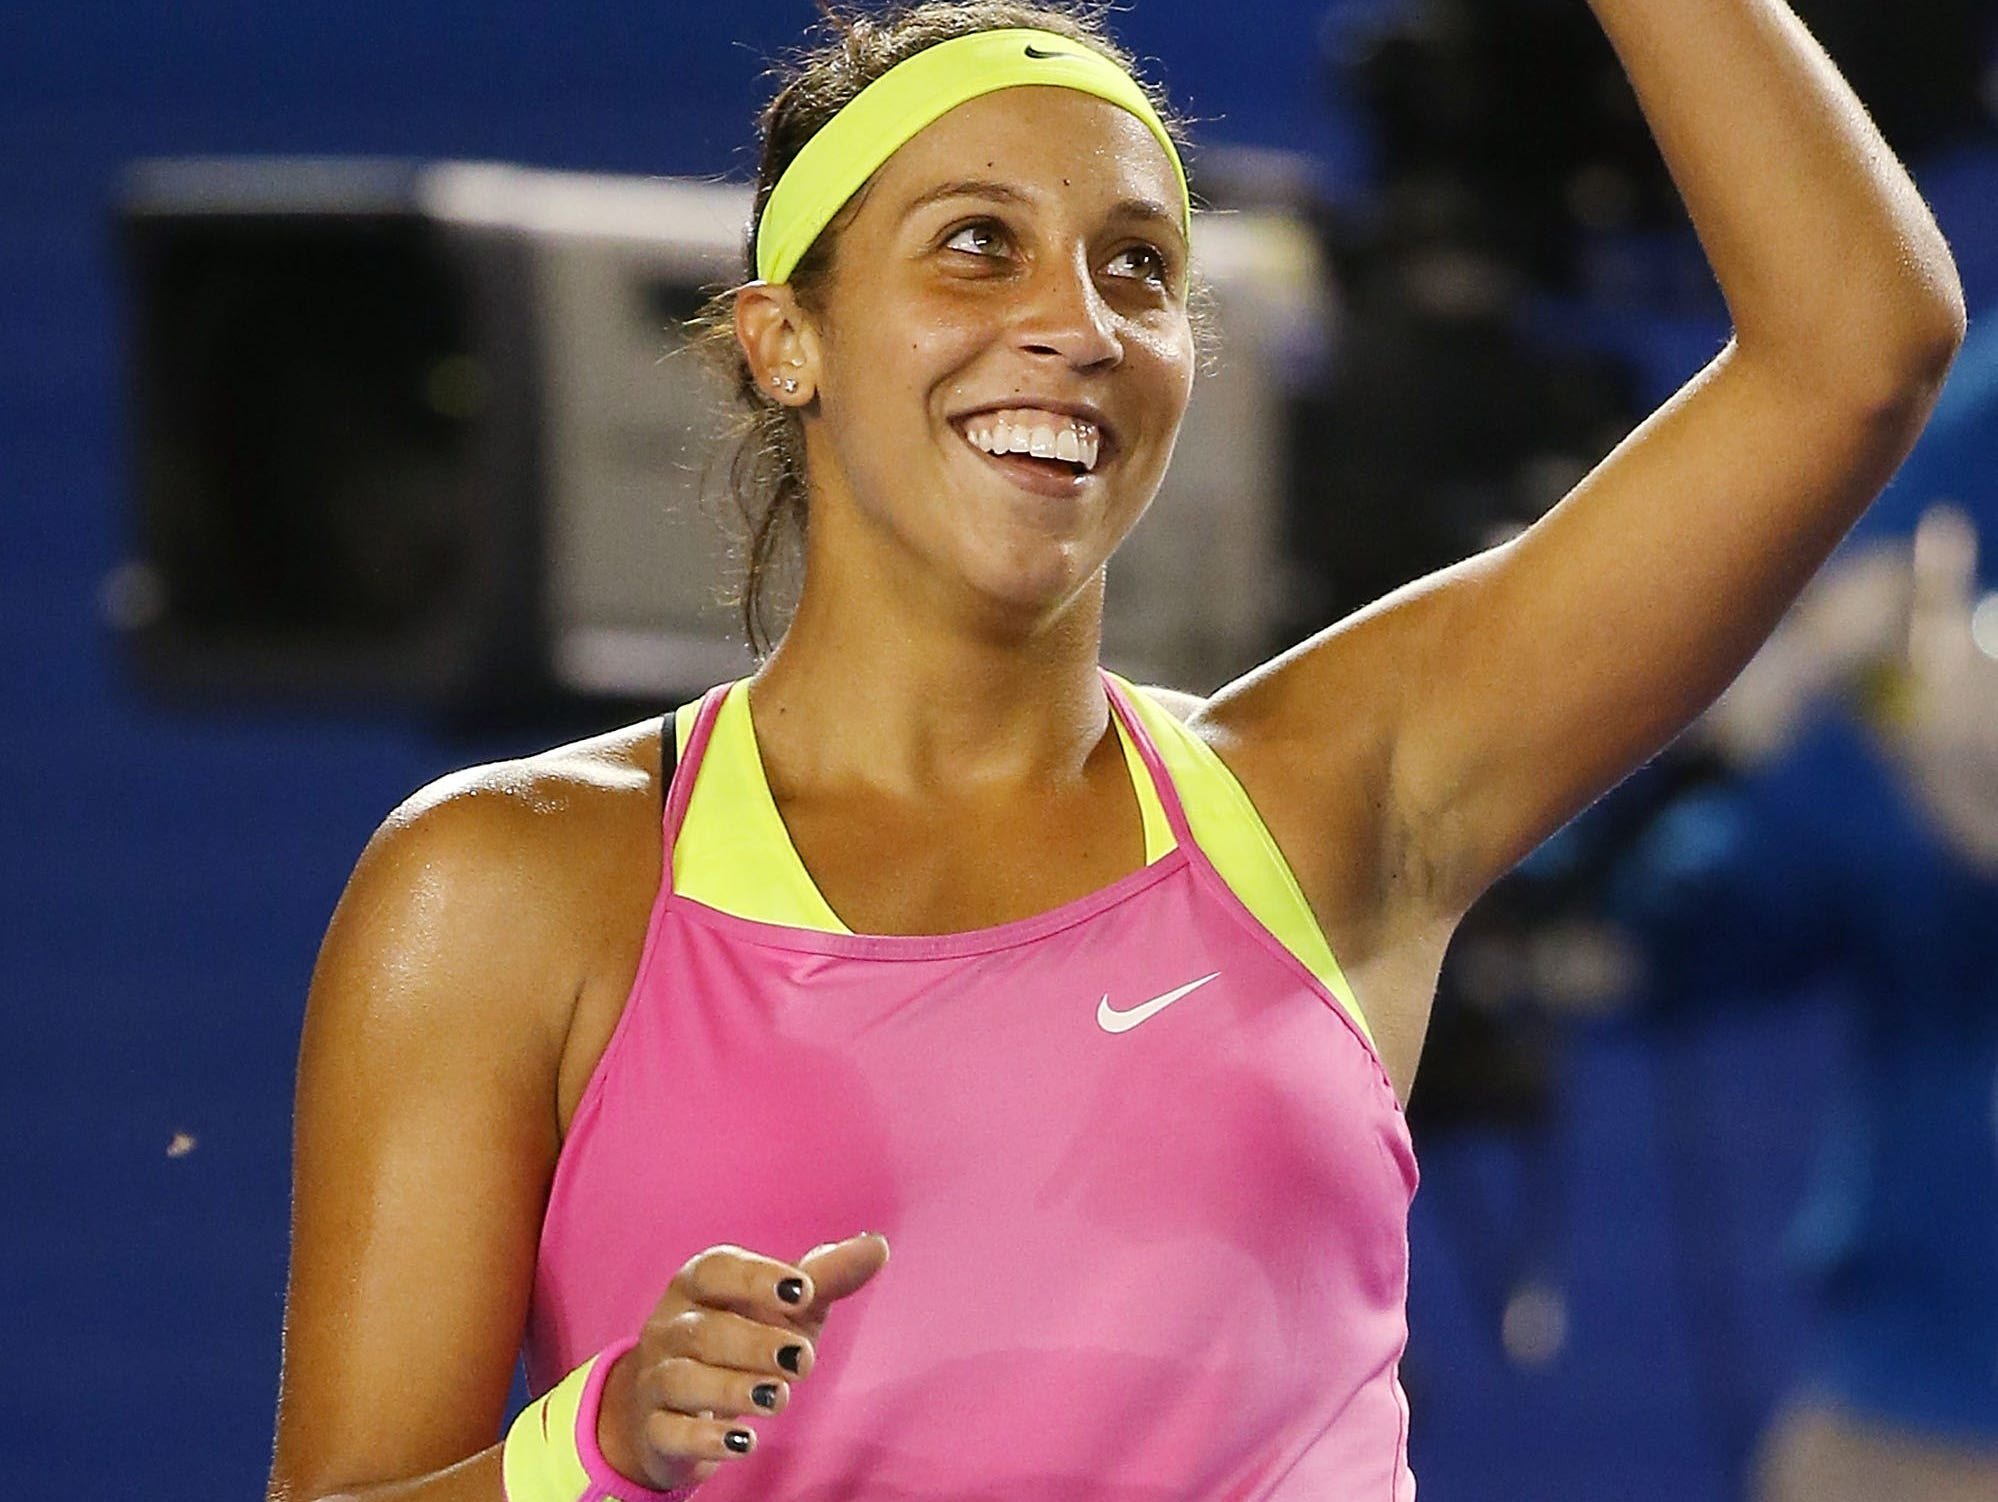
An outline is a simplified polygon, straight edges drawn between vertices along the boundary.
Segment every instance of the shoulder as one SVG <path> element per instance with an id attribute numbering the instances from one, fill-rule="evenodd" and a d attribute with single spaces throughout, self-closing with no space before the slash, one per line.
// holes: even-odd
<path id="1" fill-rule="evenodd" d="M 416 883 L 438 900 L 470 900 L 528 890 L 559 897 L 567 877 L 584 880 L 637 845 L 657 842 L 660 801 L 659 727 L 656 721 L 530 755 L 461 769 L 418 790 L 390 813 L 372 837 L 356 873 L 429 877 Z M 436 878 L 448 875 L 464 885 L 458 888 L 439 888 Z"/>
<path id="2" fill-rule="evenodd" d="M 499 852 L 559 854 L 568 846 L 585 847 L 603 823 L 625 820 L 639 807 L 659 808 L 660 722 L 652 721 L 529 755 L 472 766 L 447 774 L 415 792 L 392 811 L 377 830 L 368 851 L 419 847 L 426 855 L 449 857 L 477 864 Z"/>
<path id="3" fill-rule="evenodd" d="M 588 981 L 607 948 L 628 943 L 632 913 L 645 911 L 657 880 L 660 842 L 659 739 L 657 721 L 536 754 L 457 770 L 417 791 L 387 816 L 363 851 L 330 925 L 313 992 L 360 990 L 372 1009 L 399 1002 L 428 1011 L 461 1016 L 463 1008 L 527 1008 L 558 1032 L 566 1025 L 566 1005 Z"/>
<path id="4" fill-rule="evenodd" d="M 1164 709 L 1175 719 L 1182 723 L 1187 722 L 1206 707 L 1208 701 L 1205 697 L 1191 692 L 1151 685 L 1142 685 L 1137 690 L 1144 696 Z"/>

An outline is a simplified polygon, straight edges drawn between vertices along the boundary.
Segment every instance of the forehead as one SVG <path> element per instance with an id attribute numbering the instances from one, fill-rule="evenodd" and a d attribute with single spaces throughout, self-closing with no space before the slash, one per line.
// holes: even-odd
<path id="1" fill-rule="evenodd" d="M 1119 106 L 1077 90 L 1050 86 L 1022 86 L 982 95 L 950 110 L 905 143 L 878 172 L 869 197 L 891 206 L 908 202 L 942 183 L 968 178 L 1014 181 L 1031 188 L 1155 200 L 1178 218 L 1180 191 L 1172 163 L 1146 124 Z"/>

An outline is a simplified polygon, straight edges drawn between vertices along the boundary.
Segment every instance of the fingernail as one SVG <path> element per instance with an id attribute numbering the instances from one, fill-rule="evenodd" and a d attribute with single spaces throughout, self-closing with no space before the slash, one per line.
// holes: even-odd
<path id="1" fill-rule="evenodd" d="M 774 1409 L 778 1395 L 778 1389 L 774 1383 L 761 1383 L 752 1389 L 752 1400 L 757 1406 L 767 1409 Z"/>
<path id="2" fill-rule="evenodd" d="M 804 1290 L 803 1280 L 799 1278 L 787 1278 L 780 1281 L 776 1288 L 777 1296 L 786 1303 L 795 1305 L 802 1301 Z"/>
<path id="3" fill-rule="evenodd" d="M 778 1364 L 787 1371 L 796 1374 L 800 1371 L 803 1348 L 797 1344 L 783 1346 L 777 1354 Z"/>
<path id="4" fill-rule="evenodd" d="M 753 1443 L 751 1433 L 743 1429 L 731 1429 L 724 1435 L 724 1444 L 731 1451 L 740 1454 L 748 1453 Z"/>

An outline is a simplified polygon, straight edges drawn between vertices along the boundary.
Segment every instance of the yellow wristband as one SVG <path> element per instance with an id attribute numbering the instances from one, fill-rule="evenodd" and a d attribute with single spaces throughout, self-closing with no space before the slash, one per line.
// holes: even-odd
<path id="1" fill-rule="evenodd" d="M 502 1451 L 503 1488 L 507 1502 L 676 1502 L 693 1494 L 692 1486 L 660 1492 L 616 1473 L 603 1455 L 596 1436 L 603 1386 L 614 1363 L 637 1344 L 633 1339 L 612 1346 L 583 1364 L 540 1398 L 523 1409 L 509 1429 Z"/>

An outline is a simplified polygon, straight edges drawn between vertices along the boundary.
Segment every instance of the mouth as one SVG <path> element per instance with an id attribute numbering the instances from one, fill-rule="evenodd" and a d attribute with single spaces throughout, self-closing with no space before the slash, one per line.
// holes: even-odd
<path id="1" fill-rule="evenodd" d="M 1068 494 L 1085 482 L 1107 455 L 1103 425 L 1089 417 L 1037 407 L 1014 407 L 977 412 L 955 419 L 953 424 L 968 446 L 1015 481 L 1052 494 Z"/>

